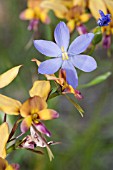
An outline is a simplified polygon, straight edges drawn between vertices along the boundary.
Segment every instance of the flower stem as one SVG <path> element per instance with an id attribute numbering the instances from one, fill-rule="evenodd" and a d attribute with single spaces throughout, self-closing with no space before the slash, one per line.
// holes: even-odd
<path id="1" fill-rule="evenodd" d="M 4 113 L 4 118 L 3 122 L 6 122 L 7 115 L 5 114 Z"/>
<path id="2" fill-rule="evenodd" d="M 12 140 L 10 140 L 16 131 L 18 127 L 18 125 L 22 118 L 21 117 L 20 115 L 19 117 L 15 123 L 10 133 L 9 137 L 8 142 L 10 141 Z"/>

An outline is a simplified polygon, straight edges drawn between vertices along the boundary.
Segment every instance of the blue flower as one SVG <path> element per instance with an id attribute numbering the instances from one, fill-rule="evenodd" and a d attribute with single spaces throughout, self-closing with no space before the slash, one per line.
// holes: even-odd
<path id="1" fill-rule="evenodd" d="M 42 74 L 52 74 L 56 72 L 61 68 L 65 70 L 66 72 L 66 80 L 68 84 L 75 88 L 78 86 L 78 78 L 77 73 L 74 67 L 76 67 L 85 72 L 90 72 L 96 69 L 97 65 L 95 60 L 91 57 L 87 55 L 83 54 L 79 54 L 85 51 L 91 42 L 94 36 L 94 34 L 92 33 L 84 34 L 79 36 L 72 42 L 70 46 L 69 47 L 69 43 L 70 37 L 69 30 L 65 23 L 64 22 L 60 22 L 56 27 L 54 32 L 54 36 L 56 43 L 52 42 L 53 41 L 39 40 L 34 40 L 34 45 L 37 50 L 43 54 L 47 56 L 54 57 L 53 59 L 47 60 L 41 63 L 38 69 L 38 72 Z"/>
<path id="2" fill-rule="evenodd" d="M 108 26 L 111 21 L 111 15 L 109 14 L 106 15 L 102 12 L 104 11 L 99 10 L 99 12 L 101 16 L 102 17 L 98 19 L 97 23 L 100 27 L 104 26 Z"/>

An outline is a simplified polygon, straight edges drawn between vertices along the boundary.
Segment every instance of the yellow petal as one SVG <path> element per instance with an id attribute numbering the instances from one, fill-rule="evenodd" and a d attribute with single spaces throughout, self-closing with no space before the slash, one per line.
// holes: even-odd
<path id="1" fill-rule="evenodd" d="M 20 112 L 21 103 L 18 101 L 9 97 L 5 96 L 1 94 L 0 95 L 0 111 L 2 111 L 7 114 L 12 115 L 18 115 Z"/>
<path id="2" fill-rule="evenodd" d="M 6 122 L 1 125 L 0 126 L 0 157 L 5 158 L 6 156 L 6 147 L 5 149 L 6 145 L 7 141 L 8 141 L 9 135 L 9 130 L 8 125 Z"/>
<path id="3" fill-rule="evenodd" d="M 39 112 L 38 113 L 40 119 L 43 120 L 49 120 L 54 119 L 59 117 L 59 115 L 55 110 L 49 109 L 45 109 Z"/>
<path id="4" fill-rule="evenodd" d="M 15 67 L 14 67 L 11 69 L 0 75 L 0 88 L 2 88 L 6 86 L 13 81 L 15 77 L 16 77 L 18 73 L 20 68 L 22 65 L 20 65 Z"/>
<path id="5" fill-rule="evenodd" d="M 47 104 L 42 98 L 38 96 L 35 96 L 28 99 L 28 100 L 24 102 L 20 110 L 20 115 L 21 113 L 22 117 L 25 117 L 32 114 L 38 113 L 39 111 L 47 108 Z"/>
<path id="6" fill-rule="evenodd" d="M 40 61 L 35 58 L 34 57 L 31 61 L 37 62 L 36 63 L 38 66 L 42 63 Z"/>
<path id="7" fill-rule="evenodd" d="M 30 8 L 27 9 L 22 12 L 21 11 L 20 18 L 20 19 L 25 20 L 30 20 L 34 18 L 35 16 L 34 10 Z"/>
<path id="8" fill-rule="evenodd" d="M 50 82 L 48 81 L 43 81 L 45 80 L 41 81 L 35 81 L 33 85 L 33 86 L 29 92 L 29 93 L 31 97 L 35 96 L 39 96 L 45 100 L 46 100 L 50 92 Z"/>
<path id="9" fill-rule="evenodd" d="M 21 132 L 24 133 L 28 131 L 30 127 L 32 122 L 32 118 L 30 114 L 29 116 L 28 116 L 25 118 L 24 119 L 22 122 L 20 128 L 21 126 Z"/>
<path id="10" fill-rule="evenodd" d="M 0 157 L 0 170 L 4 170 L 5 169 L 6 170 L 7 165 L 8 167 L 8 162 L 4 159 Z"/>
<path id="11" fill-rule="evenodd" d="M 71 20 L 67 23 L 67 25 L 71 33 L 74 29 L 75 27 L 75 21 L 73 19 Z"/>
<path id="12" fill-rule="evenodd" d="M 43 8 L 50 9 L 54 11 L 57 17 L 64 18 L 64 14 L 68 12 L 68 10 L 63 4 L 50 1 L 46 1 L 46 0 L 42 2 L 40 6 Z"/>
<path id="13" fill-rule="evenodd" d="M 80 17 L 81 22 L 83 22 L 83 23 L 88 21 L 90 19 L 91 15 L 86 13 L 87 14 L 82 14 Z"/>
<path id="14" fill-rule="evenodd" d="M 98 4 L 95 0 L 90 0 L 89 3 L 89 7 L 93 16 L 97 19 L 100 18 L 99 10 L 101 9 L 106 15 L 107 12 L 106 6 L 103 0 L 98 0 Z"/>
<path id="15" fill-rule="evenodd" d="M 85 8 L 87 4 L 86 0 L 73 0 L 73 4 L 76 6 L 77 5 L 81 6 Z"/>
<path id="16" fill-rule="evenodd" d="M 10 165 L 8 165 L 5 170 L 16 170 Z"/>
<path id="17" fill-rule="evenodd" d="M 113 18 L 113 1 L 111 0 L 104 0 L 108 9 L 112 16 Z"/>
<path id="18" fill-rule="evenodd" d="M 30 8 L 34 8 L 40 5 L 41 1 L 42 0 L 28 0 L 27 2 L 27 6 Z"/>

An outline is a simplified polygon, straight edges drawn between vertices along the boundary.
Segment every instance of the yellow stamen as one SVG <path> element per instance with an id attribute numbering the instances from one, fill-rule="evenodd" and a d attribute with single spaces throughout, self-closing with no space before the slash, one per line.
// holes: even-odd
<path id="1" fill-rule="evenodd" d="M 63 46 L 61 47 L 62 55 L 62 60 L 68 60 L 69 58 L 67 52 L 65 51 Z"/>
<path id="2" fill-rule="evenodd" d="M 38 119 L 38 117 L 39 117 L 37 113 L 34 113 L 32 116 L 32 120 L 34 120 L 34 121 Z"/>

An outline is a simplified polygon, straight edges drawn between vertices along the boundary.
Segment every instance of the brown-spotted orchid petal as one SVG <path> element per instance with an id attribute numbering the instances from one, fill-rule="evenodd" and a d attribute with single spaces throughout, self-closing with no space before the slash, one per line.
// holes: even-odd
<path id="1" fill-rule="evenodd" d="M 38 112 L 39 118 L 41 120 L 49 120 L 54 119 L 59 117 L 58 111 L 57 113 L 55 110 L 49 109 L 44 109 Z"/>
<path id="2" fill-rule="evenodd" d="M 0 88 L 2 88 L 6 86 L 12 82 L 14 80 L 18 73 L 20 68 L 22 65 L 20 65 L 15 67 L 14 67 L 10 69 L 4 73 L 0 75 Z"/>
<path id="3" fill-rule="evenodd" d="M 23 140 L 23 141 L 20 146 L 20 147 L 27 148 L 34 149 L 35 142 L 33 141 L 31 136 L 29 135 L 27 135 Z"/>
<path id="4" fill-rule="evenodd" d="M 6 156 L 6 144 L 8 140 L 9 136 L 9 128 L 7 123 L 6 122 L 1 125 L 0 126 L 0 157 L 5 158 Z M 0 168 L 0 170 L 1 170 L 1 169 Z"/>
<path id="5" fill-rule="evenodd" d="M 51 135 L 51 134 L 44 124 L 41 122 L 37 123 L 34 124 L 34 125 L 39 132 L 48 136 L 49 138 Z"/>
<path id="6" fill-rule="evenodd" d="M 47 104 L 42 98 L 38 96 L 35 96 L 28 99 L 28 100 L 24 102 L 20 110 L 20 113 L 22 117 L 27 117 L 25 116 L 32 115 L 33 117 L 34 113 L 36 115 L 39 111 L 47 108 Z"/>
<path id="7" fill-rule="evenodd" d="M 29 92 L 29 93 L 31 97 L 35 96 L 39 96 L 45 100 L 46 100 L 50 92 L 50 82 L 48 81 L 43 81 L 45 80 L 41 81 L 35 81 L 33 85 L 33 86 Z"/>
<path id="8" fill-rule="evenodd" d="M 7 114 L 12 115 L 19 115 L 20 111 L 21 103 L 18 101 L 9 97 L 5 96 L 1 94 L 0 95 L 0 111 L 2 111 Z"/>
<path id="9" fill-rule="evenodd" d="M 29 116 L 25 117 L 21 124 L 20 129 L 21 127 L 21 132 L 24 133 L 28 131 L 32 123 L 32 118 L 30 114 Z"/>

